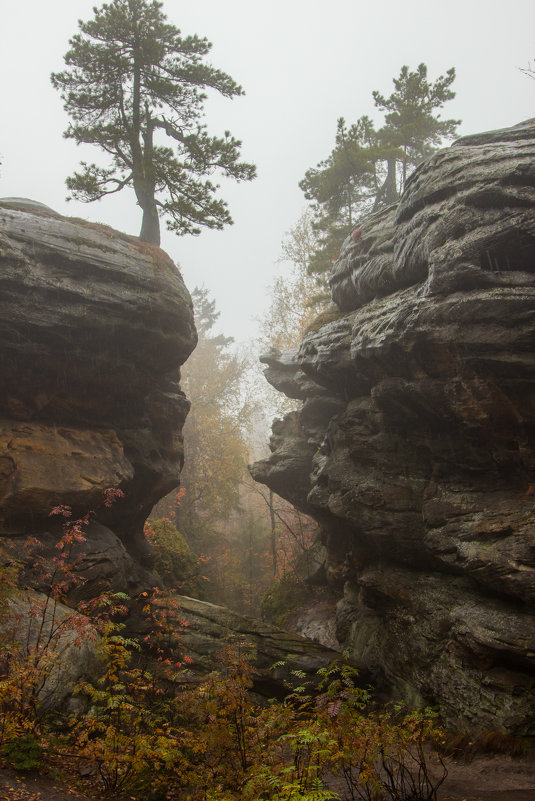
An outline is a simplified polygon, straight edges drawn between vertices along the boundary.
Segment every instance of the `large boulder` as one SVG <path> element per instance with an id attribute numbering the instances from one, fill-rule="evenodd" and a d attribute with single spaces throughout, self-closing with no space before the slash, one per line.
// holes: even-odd
<path id="1" fill-rule="evenodd" d="M 254 670 L 254 690 L 267 697 L 286 695 L 291 688 L 303 685 L 317 687 L 322 679 L 318 671 L 341 659 L 338 651 L 314 641 L 215 604 L 176 594 L 171 597 L 175 606 L 173 612 L 180 620 L 182 625 L 176 627 L 177 637 L 175 647 L 188 657 L 189 665 L 181 674 L 181 681 L 196 682 L 208 673 L 222 669 L 222 648 L 232 645 L 249 659 Z M 141 640 L 151 636 L 150 622 L 141 615 L 131 615 L 128 625 L 130 631 Z M 355 664 L 359 668 L 359 679 L 365 687 L 372 678 L 367 668 Z M 169 602 L 162 600 L 163 607 Z"/>
<path id="2" fill-rule="evenodd" d="M 472 731 L 498 728 L 535 735 L 535 536 L 532 523 L 535 484 L 535 130 L 530 122 L 512 128 L 464 138 L 416 168 L 399 203 L 362 220 L 360 237 L 346 239 L 330 281 L 341 316 L 305 337 L 298 352 L 268 366 L 275 383 L 305 387 L 303 411 L 274 429 L 271 458 L 255 465 L 253 476 L 314 515 L 323 526 L 328 553 L 326 574 L 343 595 L 337 611 L 338 637 L 358 661 L 382 670 L 399 695 L 440 702 L 445 718 Z M 322 428 L 309 410 L 317 402 L 324 411 L 326 397 L 338 399 Z M 297 453 L 303 464 L 295 481 Z"/>
<path id="3" fill-rule="evenodd" d="M 16 538 L 28 533 L 42 537 L 50 528 L 48 516 L 52 508 L 62 504 L 72 507 L 74 517 L 93 510 L 96 521 L 111 528 L 132 556 L 146 564 L 149 551 L 143 539 L 143 523 L 155 503 L 177 485 L 183 458 L 181 431 L 189 405 L 179 386 L 179 368 L 197 343 L 190 296 L 175 265 L 163 251 L 105 226 L 62 216 L 34 201 L 11 198 L 0 201 L 0 512 L 0 535 Z M 124 498 L 108 508 L 103 492 L 109 487 L 124 491 Z"/>

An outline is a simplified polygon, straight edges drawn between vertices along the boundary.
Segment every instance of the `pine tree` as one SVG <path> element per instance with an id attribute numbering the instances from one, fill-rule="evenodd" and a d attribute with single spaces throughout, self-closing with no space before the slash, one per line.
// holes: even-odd
<path id="1" fill-rule="evenodd" d="M 308 171 L 299 185 L 308 200 L 312 201 L 312 207 L 316 214 L 313 226 L 318 235 L 318 246 L 310 261 L 309 269 L 312 274 L 321 275 L 329 270 L 343 240 L 359 216 L 370 209 L 379 187 L 377 165 L 381 155 L 377 134 L 370 117 L 364 116 L 348 127 L 343 117 L 338 120 L 334 149 L 327 159 Z"/>
<path id="2" fill-rule="evenodd" d="M 443 140 L 453 138 L 460 121 L 455 119 L 441 120 L 437 111 L 442 108 L 445 102 L 454 98 L 456 94 L 450 88 L 455 78 L 455 69 L 451 68 L 434 82 L 429 82 L 427 78 L 427 66 L 422 62 L 414 72 L 410 72 L 408 66 L 402 66 L 398 79 L 393 79 L 395 91 L 387 98 L 377 91 L 372 93 L 376 106 L 386 112 L 384 128 L 379 132 L 379 138 L 385 147 L 393 149 L 389 160 L 395 163 L 397 148 L 402 170 L 400 190 L 404 188 L 409 169 L 430 155 Z M 395 171 L 393 177 L 391 167 L 389 179 L 395 181 Z"/>
<path id="3" fill-rule="evenodd" d="M 208 179 L 216 171 L 240 181 L 255 178 L 255 166 L 239 161 L 241 143 L 226 131 L 223 137 L 209 136 L 202 121 L 207 89 L 212 89 L 229 98 L 244 94 L 242 89 L 229 75 L 203 62 L 212 47 L 206 39 L 195 35 L 183 37 L 178 29 L 167 22 L 161 3 L 155 0 L 113 0 L 94 10 L 94 19 L 79 23 L 80 32 L 72 38 L 65 59 L 68 69 L 51 75 L 52 84 L 61 92 L 65 108 L 73 120 L 64 135 L 79 144 L 94 144 L 111 157 L 111 167 L 103 167 L 82 162 L 82 170 L 66 180 L 72 197 L 88 203 L 132 185 L 143 214 L 140 238 L 155 245 L 160 243 L 159 215 L 167 217 L 168 228 L 181 235 L 200 233 L 200 226 L 218 229 L 232 222 L 226 202 L 216 197 L 217 186 Z M 163 133 L 173 141 L 173 148 L 157 140 Z"/>
<path id="4" fill-rule="evenodd" d="M 310 262 L 309 271 L 318 275 L 329 273 L 344 240 L 364 214 L 396 201 L 404 187 L 409 173 L 417 163 L 432 153 L 442 140 L 452 138 L 460 121 L 452 119 L 442 121 L 437 111 L 456 94 L 450 88 L 455 78 L 455 69 L 451 68 L 434 82 L 428 82 L 426 65 L 422 63 L 413 73 L 404 65 L 397 79 L 393 79 L 395 91 L 387 98 L 376 91 L 372 92 L 376 106 L 386 113 L 384 126 L 377 131 L 369 117 L 363 116 L 354 124 L 348 126 L 343 118 L 338 120 L 335 146 L 328 158 L 307 172 L 299 185 L 312 205 L 315 216 L 313 226 L 318 235 L 318 246 Z"/>

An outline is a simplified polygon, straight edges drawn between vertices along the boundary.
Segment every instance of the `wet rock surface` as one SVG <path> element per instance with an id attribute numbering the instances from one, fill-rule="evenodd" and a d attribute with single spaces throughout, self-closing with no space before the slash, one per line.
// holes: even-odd
<path id="1" fill-rule="evenodd" d="M 81 528 L 84 539 L 69 546 L 68 575 L 62 597 L 71 606 L 107 593 L 123 593 L 129 610 L 124 631 L 145 641 L 153 632 L 154 621 L 141 610 L 150 591 L 160 580 L 151 570 L 151 553 L 142 535 L 143 523 L 155 503 L 177 485 L 183 456 L 181 431 L 189 405 L 179 386 L 179 368 L 196 344 L 191 301 L 178 270 L 163 251 L 103 226 L 63 217 L 39 203 L 13 198 L 0 201 L 0 510 L 0 551 L 3 562 L 20 565 L 20 585 L 33 588 L 15 597 L 8 620 L 27 637 L 32 599 L 45 599 L 65 520 L 61 513 L 49 517 L 53 507 L 71 506 L 72 519 L 93 512 Z M 284 695 L 293 670 L 302 671 L 308 682 L 316 680 L 316 671 L 337 657 L 336 651 L 217 606 L 178 595 L 179 615 L 187 624 L 173 632 L 181 651 L 192 660 L 191 681 L 221 666 L 220 650 L 231 641 L 253 653 L 256 690 Z M 64 670 L 55 675 L 49 704 L 63 704 L 90 661 L 90 651 L 78 648 L 66 634 Z M 111 487 L 125 494 L 106 507 L 104 490 Z M 58 617 L 66 620 L 73 611 L 59 602 Z M 36 541 L 28 548 L 29 534 Z"/>
<path id="2" fill-rule="evenodd" d="M 61 216 L 37 202 L 11 198 L 0 201 L 0 484 L 0 533 L 11 537 L 47 531 L 49 510 L 62 503 L 72 507 L 74 516 L 93 510 L 98 522 L 110 527 L 132 557 L 145 560 L 148 554 L 142 534 L 143 524 L 154 503 L 176 486 L 183 457 L 181 431 L 189 405 L 179 386 L 179 368 L 195 346 L 196 338 L 190 296 L 177 269 L 164 251 L 104 226 Z M 109 510 L 103 505 L 105 488 L 120 488 L 126 496 Z"/>
<path id="3" fill-rule="evenodd" d="M 328 556 L 325 573 L 343 596 L 337 611 L 338 637 L 359 662 L 383 671 L 399 696 L 438 701 L 447 720 L 473 731 L 498 728 L 535 735 L 535 535 L 532 522 L 535 477 L 535 129 L 528 124 L 463 139 L 424 162 L 410 177 L 401 202 L 363 220 L 357 243 L 348 236 L 331 278 L 332 296 L 344 315 L 306 336 L 297 352 L 269 363 L 268 378 L 283 388 L 305 386 L 303 411 L 277 424 L 272 441 L 273 456 L 254 466 L 253 476 L 315 516 L 323 527 Z"/>
<path id="4" fill-rule="evenodd" d="M 175 595 L 179 615 L 186 625 L 180 629 L 180 641 L 183 652 L 193 659 L 193 664 L 189 672 L 192 678 L 221 668 L 221 649 L 231 643 L 249 657 L 255 672 L 254 679 L 254 690 L 268 697 L 287 694 L 289 687 L 304 684 L 318 685 L 317 671 L 328 666 L 340 657 L 338 651 L 306 638 L 237 613 L 221 606 L 180 595 Z M 360 677 L 365 686 L 370 680 L 370 674 L 363 667 Z M 294 671 L 299 671 L 299 676 L 295 676 Z"/>

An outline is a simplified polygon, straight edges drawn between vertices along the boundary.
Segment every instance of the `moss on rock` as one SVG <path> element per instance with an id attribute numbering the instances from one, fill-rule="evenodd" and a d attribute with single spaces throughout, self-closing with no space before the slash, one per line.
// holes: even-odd
<path id="1" fill-rule="evenodd" d="M 200 567 L 198 558 L 188 545 L 185 539 L 168 518 L 150 519 L 147 528 L 146 535 L 155 552 L 155 569 L 166 588 L 178 590 L 183 594 L 196 597 L 199 593 L 199 575 Z"/>
<path id="2" fill-rule="evenodd" d="M 290 614 L 299 606 L 305 603 L 310 598 L 310 587 L 299 581 L 294 578 L 289 580 L 288 578 L 272 583 L 261 602 L 262 618 L 273 625 L 283 628 Z"/>

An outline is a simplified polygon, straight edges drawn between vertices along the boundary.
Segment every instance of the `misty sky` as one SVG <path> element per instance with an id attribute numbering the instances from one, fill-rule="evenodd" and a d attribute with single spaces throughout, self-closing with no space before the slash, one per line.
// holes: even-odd
<path id="1" fill-rule="evenodd" d="M 240 341 L 256 335 L 256 319 L 267 305 L 267 288 L 285 266 L 277 264 L 283 235 L 295 222 L 307 204 L 297 184 L 307 170 L 328 155 L 333 146 L 337 117 L 344 116 L 349 123 L 366 113 L 379 122 L 370 92 L 375 89 L 388 96 L 403 63 L 414 69 L 422 61 L 428 65 L 431 80 L 455 65 L 457 98 L 445 106 L 443 116 L 463 119 L 460 133 L 465 134 L 511 125 L 535 115 L 535 83 L 517 70 L 535 58 L 535 14 L 533 0 L 451 0 L 441 3 L 419 0 L 374 2 L 353 0 L 272 0 L 268 3 L 243 0 L 166 0 L 163 7 L 170 21 L 187 34 L 198 33 L 214 43 L 210 61 L 243 85 L 247 96 L 233 99 L 211 98 L 206 110 L 209 132 L 220 135 L 226 129 L 243 141 L 243 158 L 258 165 L 258 179 L 252 183 L 221 182 L 221 195 L 229 202 L 235 225 L 220 232 L 205 231 L 198 237 L 178 237 L 163 231 L 162 245 L 179 265 L 189 288 L 202 284 L 211 291 L 221 312 L 220 329 Z M 106 223 L 132 234 L 138 234 L 142 215 L 130 191 L 93 204 L 65 203 L 65 180 L 81 160 L 99 160 L 97 148 L 78 147 L 61 136 L 68 123 L 59 95 L 50 84 L 49 73 L 61 69 L 69 38 L 77 31 L 77 19 L 90 19 L 95 0 L 1 0 L 0 15 L 1 124 L 0 129 L 0 196 L 32 197 L 63 213 Z"/>

